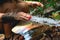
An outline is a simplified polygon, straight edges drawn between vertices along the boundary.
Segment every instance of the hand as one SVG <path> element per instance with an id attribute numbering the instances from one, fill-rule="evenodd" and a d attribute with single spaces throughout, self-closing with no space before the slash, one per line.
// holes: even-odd
<path id="1" fill-rule="evenodd" d="M 38 6 L 43 7 L 44 5 L 42 3 L 34 1 L 27 1 L 25 2 L 29 4 L 27 5 L 31 5 L 33 7 L 37 7 Z"/>
<path id="2" fill-rule="evenodd" d="M 21 10 L 23 12 L 28 13 L 30 9 L 29 10 L 30 6 L 34 8 L 36 8 L 38 6 L 43 7 L 43 4 L 39 2 L 33 1 L 22 1 L 24 2 L 19 2 L 17 5 L 20 11 Z"/>
<path id="3" fill-rule="evenodd" d="M 25 19 L 26 20 L 30 20 L 31 16 L 32 15 L 22 12 L 18 12 L 16 16 L 17 21 L 18 20 L 22 20 Z"/>

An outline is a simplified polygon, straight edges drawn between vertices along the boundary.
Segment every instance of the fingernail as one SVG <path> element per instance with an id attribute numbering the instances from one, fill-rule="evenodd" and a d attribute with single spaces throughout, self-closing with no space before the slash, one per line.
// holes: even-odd
<path id="1" fill-rule="evenodd" d="M 31 17 L 30 15 L 28 18 L 28 22 L 31 18 Z"/>

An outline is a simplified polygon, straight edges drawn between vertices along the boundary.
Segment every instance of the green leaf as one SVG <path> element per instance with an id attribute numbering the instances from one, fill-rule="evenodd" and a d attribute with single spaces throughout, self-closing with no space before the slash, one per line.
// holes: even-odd
<path id="1" fill-rule="evenodd" d="M 55 19 L 60 20 L 60 15 L 59 15 L 54 18 Z"/>

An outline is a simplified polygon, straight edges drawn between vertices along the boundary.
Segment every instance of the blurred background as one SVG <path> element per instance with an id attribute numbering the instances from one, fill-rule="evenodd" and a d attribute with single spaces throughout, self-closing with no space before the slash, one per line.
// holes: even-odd
<path id="1" fill-rule="evenodd" d="M 38 10 L 34 12 L 33 15 L 38 15 L 44 17 L 48 17 L 59 20 L 60 18 L 59 19 L 60 15 L 60 0 L 23 0 L 26 1 L 36 1 L 40 2 L 44 4 L 44 7 L 43 8 L 39 7 L 35 8 Z M 30 8 L 30 12 L 34 10 L 33 8 Z"/>

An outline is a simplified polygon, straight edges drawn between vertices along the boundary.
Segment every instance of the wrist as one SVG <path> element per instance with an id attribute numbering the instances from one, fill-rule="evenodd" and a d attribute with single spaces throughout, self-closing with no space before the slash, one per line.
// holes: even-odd
<path id="1" fill-rule="evenodd" d="M 2 22 L 2 16 L 6 14 L 0 13 L 0 22 Z"/>
<path id="2" fill-rule="evenodd" d="M 3 23 L 8 23 L 14 21 L 16 19 L 14 17 L 6 15 L 3 15 L 1 19 Z"/>

